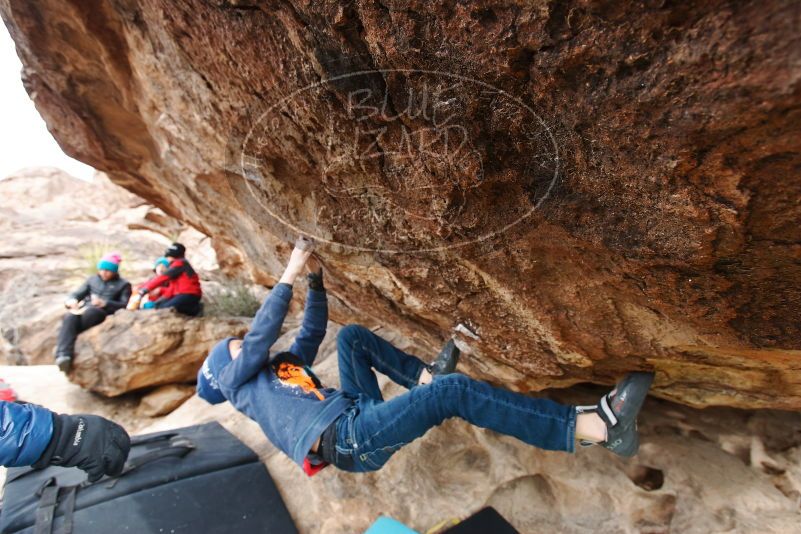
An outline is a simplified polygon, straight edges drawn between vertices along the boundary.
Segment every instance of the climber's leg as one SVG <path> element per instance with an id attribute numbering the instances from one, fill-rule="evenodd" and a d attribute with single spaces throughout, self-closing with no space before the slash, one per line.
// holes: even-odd
<path id="1" fill-rule="evenodd" d="M 374 370 L 386 375 L 395 382 L 408 389 L 417 385 L 422 371 L 427 367 L 421 360 L 398 349 L 366 328 L 358 325 L 346 325 L 339 333 L 337 339 L 337 347 L 341 389 L 354 394 L 361 393 L 379 402 L 383 399 Z"/>
<path id="2" fill-rule="evenodd" d="M 574 448 L 576 417 L 575 407 L 545 399 L 535 398 L 494 387 L 460 374 L 435 376 L 431 384 L 422 385 L 386 402 L 360 398 L 355 409 L 347 412 L 338 426 L 337 451 L 340 459 L 352 460 L 352 471 L 370 471 L 379 469 L 399 449 L 449 418 L 459 417 L 477 426 L 515 437 L 527 443 L 543 449 L 573 452 Z"/>

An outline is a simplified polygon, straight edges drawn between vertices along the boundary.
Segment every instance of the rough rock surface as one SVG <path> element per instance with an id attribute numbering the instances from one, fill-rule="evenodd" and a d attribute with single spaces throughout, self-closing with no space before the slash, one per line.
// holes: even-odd
<path id="1" fill-rule="evenodd" d="M 195 386 L 191 385 L 177 384 L 170 384 L 159 387 L 143 396 L 137 409 L 137 414 L 147 417 L 155 417 L 169 414 L 195 394 Z"/>
<path id="2" fill-rule="evenodd" d="M 434 348 L 459 321 L 473 327 L 483 338 L 467 363 L 471 371 L 525 391 L 585 381 L 609 383 L 626 369 L 657 369 L 656 394 L 692 405 L 800 408 L 801 290 L 801 178 L 801 4 L 792 0 L 684 3 L 654 1 L 588 2 L 373 2 L 167 1 L 1 0 L 0 10 L 23 59 L 25 85 L 55 136 L 67 153 L 109 173 L 112 180 L 239 251 L 228 255 L 263 283 L 274 280 L 287 236 L 303 231 L 329 244 L 322 252 L 332 289 L 346 305 L 343 318 L 390 323 Z"/>
<path id="3" fill-rule="evenodd" d="M 166 310 L 147 310 L 135 311 L 121 310 L 98 326 L 91 329 L 79 336 L 72 368 L 68 375 L 70 380 L 92 391 L 108 396 L 114 396 L 147 387 L 194 381 L 203 360 L 213 345 L 227 336 L 244 336 L 251 320 L 243 318 L 203 317 L 191 318 Z"/>
<path id="4" fill-rule="evenodd" d="M 696 410 L 653 398 L 646 403 L 640 424 L 644 442 L 639 456 L 624 462 L 597 448 L 581 449 L 574 455 L 541 451 L 454 419 L 399 451 L 379 474 L 352 475 L 328 468 L 313 478 L 307 478 L 294 463 L 270 445 L 256 424 L 234 410 L 228 403 L 210 406 L 196 395 L 168 416 L 156 421 L 132 417 L 136 409 L 130 398 L 108 399 L 95 396 L 96 407 L 86 403 L 94 396 L 69 383 L 51 366 L 0 368 L 0 375 L 17 389 L 21 398 L 63 411 L 92 411 L 117 418 L 133 433 L 162 430 L 217 420 L 257 452 L 270 470 L 302 534 L 334 534 L 363 532 L 379 514 L 391 515 L 423 533 L 443 519 L 463 517 L 491 503 L 522 533 L 614 534 L 675 532 L 705 534 L 710 532 L 767 533 L 796 532 L 801 513 L 801 414 L 766 410 L 749 412 L 725 408 Z M 314 371 L 326 385 L 338 386 L 337 366 L 333 343 L 336 327 L 332 324 Z M 423 357 L 432 356 L 404 338 L 382 329 L 379 333 L 404 348 Z M 600 391 L 574 390 L 559 394 L 581 404 L 596 399 Z M 380 382 L 387 399 L 401 391 L 384 378 Z M 292 325 L 278 343 L 287 347 L 298 330 Z"/>

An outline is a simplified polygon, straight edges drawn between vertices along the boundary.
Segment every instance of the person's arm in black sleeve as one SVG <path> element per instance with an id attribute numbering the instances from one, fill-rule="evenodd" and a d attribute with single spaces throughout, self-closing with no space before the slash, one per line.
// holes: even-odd
<path id="1" fill-rule="evenodd" d="M 106 302 L 105 311 L 113 314 L 118 310 L 126 307 L 132 293 L 131 284 L 127 282 L 119 291 L 114 300 L 110 300 Z"/>
<path id="2" fill-rule="evenodd" d="M 80 302 L 88 297 L 90 293 L 89 282 L 89 278 L 87 278 L 81 286 L 76 290 L 69 294 L 69 299 L 74 299 L 74 301 Z"/>
<path id="3" fill-rule="evenodd" d="M 170 279 L 175 279 L 187 270 L 187 263 L 183 260 L 177 261 L 175 266 L 170 267 L 169 269 L 165 271 L 164 276 Z"/>

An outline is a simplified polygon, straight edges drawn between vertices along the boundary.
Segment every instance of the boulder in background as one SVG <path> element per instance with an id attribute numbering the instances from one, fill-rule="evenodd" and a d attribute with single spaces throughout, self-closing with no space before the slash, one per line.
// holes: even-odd
<path id="1" fill-rule="evenodd" d="M 81 334 L 76 345 L 76 355 L 68 378 L 83 387 L 109 397 L 148 387 L 194 381 L 203 360 L 215 343 L 229 336 L 244 336 L 251 320 L 244 318 L 201 317 L 192 318 L 175 313 L 169 310 L 149 310 L 135 311 L 121 310 L 100 325 Z"/>

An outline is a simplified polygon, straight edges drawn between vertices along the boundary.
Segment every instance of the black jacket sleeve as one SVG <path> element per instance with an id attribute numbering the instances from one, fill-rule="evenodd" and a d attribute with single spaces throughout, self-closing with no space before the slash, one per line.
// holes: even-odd
<path id="1" fill-rule="evenodd" d="M 115 297 L 115 299 L 107 301 L 105 308 L 105 311 L 112 314 L 118 310 L 126 307 L 132 293 L 131 284 L 127 282 L 120 290 Z"/>
<path id="2" fill-rule="evenodd" d="M 91 277 L 86 279 L 82 285 L 76 290 L 70 294 L 71 297 L 77 299 L 75 300 L 81 301 L 87 298 L 90 293 L 90 289 L 89 284 Z"/>

